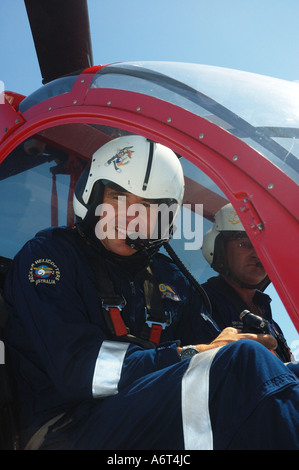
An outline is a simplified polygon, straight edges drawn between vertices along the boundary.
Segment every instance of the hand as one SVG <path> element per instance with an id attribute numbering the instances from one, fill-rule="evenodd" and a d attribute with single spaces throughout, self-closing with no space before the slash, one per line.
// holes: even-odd
<path id="1" fill-rule="evenodd" d="M 275 338 L 270 335 L 262 334 L 242 333 L 242 331 L 231 327 L 227 327 L 220 333 L 218 337 L 209 344 L 196 344 L 197 349 L 201 352 L 212 349 L 220 347 L 242 339 L 250 339 L 258 342 L 262 344 L 267 348 L 271 350 L 275 350 L 277 346 L 277 342 Z M 179 354 L 181 349 L 182 348 L 178 348 Z"/>

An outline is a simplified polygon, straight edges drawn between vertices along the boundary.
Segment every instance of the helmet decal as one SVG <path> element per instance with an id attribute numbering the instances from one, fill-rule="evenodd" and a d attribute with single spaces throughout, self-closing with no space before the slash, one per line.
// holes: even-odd
<path id="1" fill-rule="evenodd" d="M 153 200 L 161 199 L 173 200 L 177 202 L 178 206 L 177 210 L 173 217 L 174 220 L 183 201 L 184 187 L 184 179 L 182 167 L 176 154 L 170 149 L 158 143 L 153 143 L 144 137 L 135 135 L 117 137 L 103 145 L 92 154 L 90 163 L 80 177 L 74 191 L 74 211 L 78 221 L 86 219 L 87 223 L 96 225 L 95 211 L 97 206 L 102 203 L 103 191 L 103 184 L 108 181 L 121 187 L 126 191 L 140 197 Z"/>
<path id="2" fill-rule="evenodd" d="M 235 210 L 232 210 L 230 213 L 230 218 L 228 218 L 228 222 L 232 224 L 232 225 L 236 225 L 241 223 L 239 218 Z"/>
<path id="3" fill-rule="evenodd" d="M 132 156 L 133 150 L 130 150 L 134 147 L 133 146 L 127 147 L 126 147 L 120 150 L 112 157 L 105 163 L 105 166 L 108 166 L 113 163 L 114 167 L 117 172 L 121 172 L 121 168 L 120 167 L 129 163 Z"/>

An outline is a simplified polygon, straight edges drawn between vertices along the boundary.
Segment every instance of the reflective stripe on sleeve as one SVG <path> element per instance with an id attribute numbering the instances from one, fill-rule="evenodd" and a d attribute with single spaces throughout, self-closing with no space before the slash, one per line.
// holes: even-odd
<path id="1" fill-rule="evenodd" d="M 96 362 L 92 385 L 93 398 L 103 398 L 108 396 L 118 394 L 118 385 L 125 356 L 130 343 L 115 342 L 113 341 L 104 341 L 100 349 Z"/>
<path id="2" fill-rule="evenodd" d="M 182 380 L 182 410 L 183 428 L 185 447 L 186 450 L 213 450 L 213 436 L 210 418 L 209 407 L 209 383 L 210 369 L 214 358 L 219 349 L 218 347 L 193 356 Z"/>

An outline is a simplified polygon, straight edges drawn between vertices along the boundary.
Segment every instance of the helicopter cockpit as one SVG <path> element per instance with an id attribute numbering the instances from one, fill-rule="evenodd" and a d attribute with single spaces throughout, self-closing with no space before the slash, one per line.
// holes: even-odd
<path id="1" fill-rule="evenodd" d="M 274 268 L 276 262 L 270 259 L 268 237 L 273 240 L 274 232 L 270 227 L 280 210 L 298 220 L 298 206 L 294 203 L 299 177 L 299 145 L 298 84 L 233 70 L 195 64 L 139 62 L 94 67 L 50 82 L 19 102 L 15 110 L 17 120 L 3 134 L 3 160 L 0 167 L 2 216 L 0 234 L 3 257 L 10 258 L 42 227 L 73 224 L 72 194 L 76 180 L 96 149 L 109 140 L 127 133 L 140 134 L 170 146 L 181 159 L 186 177 L 185 211 L 188 203 L 194 216 L 194 207 L 203 204 L 203 234 L 212 223 L 215 212 L 230 200 L 240 214 L 240 218 L 274 279 L 286 267 Z M 193 249 L 182 250 L 177 238 L 173 242 L 190 269 L 208 274 L 209 269 L 200 258 L 200 242 L 194 244 Z M 273 205 L 273 215 L 268 203 L 271 199 Z M 191 254 L 196 246 L 198 258 Z M 10 112 L 13 107 L 6 102 Z M 4 94 L 9 99 L 9 91 Z"/>
<path id="2" fill-rule="evenodd" d="M 75 222 L 72 201 L 76 181 L 96 150 L 110 140 L 123 135 L 138 134 L 170 147 L 181 160 L 185 178 L 185 195 L 180 217 L 170 244 L 187 268 L 201 284 L 214 273 L 204 259 L 201 250 L 203 236 L 213 224 L 215 213 L 230 201 L 233 205 L 266 270 L 295 326 L 299 329 L 299 294 L 297 285 L 299 258 L 298 250 L 289 250 L 297 245 L 299 226 L 298 185 L 299 175 L 299 84 L 243 72 L 202 65 L 164 62 L 137 62 L 94 67 L 50 82 L 25 98 L 6 91 L 2 112 L 2 121 L 8 123 L 0 130 L 0 218 L 1 268 L 3 276 L 12 259 L 25 243 L 43 228 L 62 225 L 73 226 Z"/>

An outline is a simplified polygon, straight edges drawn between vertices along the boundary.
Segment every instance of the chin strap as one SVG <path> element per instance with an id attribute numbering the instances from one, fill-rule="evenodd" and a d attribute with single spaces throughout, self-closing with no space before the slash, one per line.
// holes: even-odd
<path id="1" fill-rule="evenodd" d="M 248 284 L 243 282 L 236 276 L 230 271 L 227 271 L 229 272 L 225 275 L 240 286 L 239 287 L 246 289 L 255 290 L 257 289 L 263 292 L 266 288 L 271 282 L 268 276 L 268 274 L 260 283 L 254 284 Z"/>
<path id="2" fill-rule="evenodd" d="M 153 238 L 155 239 L 147 238 L 139 238 L 133 239 L 127 236 L 125 241 L 127 245 L 136 250 L 145 252 L 149 258 L 153 256 L 159 249 L 171 239 L 173 232 L 173 225 L 170 220 L 169 223 L 167 233 L 161 231 L 161 222 L 159 219 L 158 224 L 159 230 L 159 234 L 160 238 Z"/>
<path id="3" fill-rule="evenodd" d="M 167 240 L 165 239 L 144 239 L 138 238 L 134 240 L 127 236 L 125 241 L 127 245 L 134 249 L 138 251 L 143 251 L 149 258 L 153 256 Z"/>

